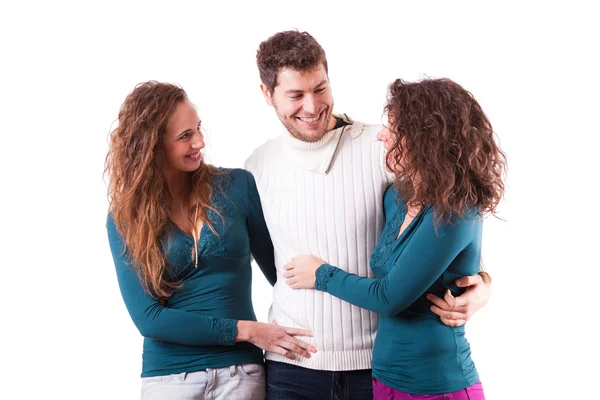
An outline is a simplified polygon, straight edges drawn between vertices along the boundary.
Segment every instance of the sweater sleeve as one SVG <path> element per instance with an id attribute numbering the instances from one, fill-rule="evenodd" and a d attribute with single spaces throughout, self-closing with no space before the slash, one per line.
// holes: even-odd
<path id="1" fill-rule="evenodd" d="M 453 261 L 475 238 L 480 220 L 456 219 L 453 224 L 443 224 L 435 228 L 433 224 L 433 219 L 429 215 L 417 229 L 407 245 L 385 277 L 379 280 L 357 276 L 327 264 L 320 266 L 316 273 L 316 289 L 324 291 L 360 307 L 388 316 L 395 315 L 404 310 L 418 299 L 437 280 Z"/>
<path id="2" fill-rule="evenodd" d="M 247 223 L 251 253 L 262 271 L 264 275 L 271 285 L 275 285 L 277 279 L 273 245 L 264 217 L 260 199 L 255 180 L 252 174 L 247 171 L 248 193 L 248 204 Z"/>
<path id="3" fill-rule="evenodd" d="M 187 345 L 235 345 L 237 333 L 237 319 L 216 318 L 209 316 L 181 310 L 173 309 L 162 305 L 144 289 L 135 270 L 128 264 L 129 252 L 125 249 L 124 240 L 117 230 L 114 220 L 109 215 L 107 223 L 108 238 L 116 269 L 120 290 L 127 309 L 132 319 L 142 336 L 163 341 Z"/>

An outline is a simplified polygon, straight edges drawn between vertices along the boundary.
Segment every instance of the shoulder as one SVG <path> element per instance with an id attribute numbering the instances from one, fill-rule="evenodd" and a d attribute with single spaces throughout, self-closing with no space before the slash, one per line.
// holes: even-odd
<path id="1" fill-rule="evenodd" d="M 360 136 L 364 139 L 373 140 L 373 141 L 377 141 L 377 134 L 382 130 L 382 126 L 378 124 L 363 124 L 363 125 L 360 132 Z"/>
<path id="2" fill-rule="evenodd" d="M 460 216 L 454 215 L 449 218 L 443 219 L 441 223 L 437 221 L 433 207 L 429 206 L 424 211 L 424 220 L 428 222 L 428 225 L 434 227 L 438 233 L 447 233 L 454 232 L 464 234 L 471 234 L 475 235 L 481 231 L 483 222 L 482 218 L 478 213 L 476 209 L 471 209 L 466 211 L 464 216 Z"/>
<path id="3" fill-rule="evenodd" d="M 214 178 L 214 187 L 221 192 L 228 192 L 232 189 L 245 189 L 249 183 L 249 181 L 253 182 L 254 179 L 251 173 L 244 169 L 238 168 L 228 168 L 220 167 L 218 169 L 219 173 Z"/>
<path id="4" fill-rule="evenodd" d="M 358 147 L 363 154 L 369 154 L 374 164 L 376 164 L 386 185 L 391 184 L 395 179 L 394 174 L 388 171 L 386 167 L 386 153 L 382 143 L 377 138 L 378 133 L 383 129 L 382 124 L 368 124 L 356 121 L 354 121 L 343 142 L 344 151 L 353 151 Z M 350 147 L 354 150 L 349 150 Z"/>
<path id="5" fill-rule="evenodd" d="M 387 208 L 392 205 L 395 204 L 399 204 L 400 202 L 396 191 L 393 185 L 390 185 L 386 190 L 384 194 L 384 206 Z"/>
<path id="6" fill-rule="evenodd" d="M 377 136 L 382 129 L 383 128 L 381 124 L 370 124 L 351 120 L 346 115 L 346 119 L 352 123 L 345 131 L 344 136 L 346 142 L 354 142 L 358 141 L 362 143 L 363 149 L 366 145 L 367 148 L 377 150 L 380 154 L 384 154 L 384 149 L 382 143 L 378 141 Z"/>
<path id="7" fill-rule="evenodd" d="M 382 129 L 382 125 L 378 124 L 373 124 L 365 123 L 358 121 L 354 121 L 346 116 L 346 117 L 352 124 L 348 130 L 349 134 L 348 136 L 353 139 L 357 139 L 370 141 L 377 142 L 377 135 Z"/>
<path id="8" fill-rule="evenodd" d="M 219 184 L 214 185 L 220 188 L 221 192 L 225 193 L 229 196 L 247 198 L 248 193 L 253 194 L 257 191 L 255 179 L 251 172 L 244 169 L 236 168 L 221 168 L 221 174 L 216 176 L 214 180 L 222 182 Z"/>
<path id="9" fill-rule="evenodd" d="M 118 233 L 115 221 L 112 215 L 112 212 L 108 214 L 106 222 L 106 226 L 109 236 L 111 236 Z"/>
<path id="10" fill-rule="evenodd" d="M 270 139 L 255 149 L 245 162 L 244 164 L 244 168 L 252 172 L 256 169 L 256 167 L 264 158 L 269 156 L 277 151 L 280 147 L 280 138 L 276 138 L 274 139 Z"/>
<path id="11" fill-rule="evenodd" d="M 111 247 L 119 248 L 123 249 L 124 244 L 123 236 L 120 233 L 112 214 L 113 213 L 109 213 L 107 217 L 106 226 L 109 243 Z"/>
<path id="12" fill-rule="evenodd" d="M 398 210 L 405 210 L 405 204 L 399 197 L 396 188 L 391 184 L 384 193 L 383 201 L 384 211 L 386 217 L 386 221 L 390 218 L 392 218 Z"/>
<path id="13" fill-rule="evenodd" d="M 245 182 L 250 178 L 252 177 L 251 173 L 244 169 L 238 168 L 221 168 L 222 171 L 230 176 L 232 181 L 235 182 Z"/>
<path id="14" fill-rule="evenodd" d="M 360 151 L 372 154 L 378 160 L 379 167 L 383 166 L 383 162 L 385 151 L 382 143 L 377 138 L 378 133 L 382 130 L 382 125 L 372 124 L 367 124 L 356 121 L 352 121 L 352 125 L 346 127 L 342 136 L 341 145 L 344 148 L 352 147 L 354 152 L 360 148 Z"/>

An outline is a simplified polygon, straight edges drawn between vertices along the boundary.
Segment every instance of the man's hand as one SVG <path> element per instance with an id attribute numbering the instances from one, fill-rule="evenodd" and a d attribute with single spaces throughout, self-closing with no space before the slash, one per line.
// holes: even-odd
<path id="1" fill-rule="evenodd" d="M 440 316 L 441 320 L 445 325 L 454 327 L 463 325 L 472 317 L 474 313 L 484 306 L 488 301 L 491 294 L 491 277 L 486 272 L 480 272 L 478 275 L 468 276 L 460 278 L 455 282 L 458 287 L 466 287 L 465 293 L 458 297 L 454 297 L 447 289 L 443 299 L 431 294 L 426 296 L 433 304 L 430 309 L 434 313 Z"/>

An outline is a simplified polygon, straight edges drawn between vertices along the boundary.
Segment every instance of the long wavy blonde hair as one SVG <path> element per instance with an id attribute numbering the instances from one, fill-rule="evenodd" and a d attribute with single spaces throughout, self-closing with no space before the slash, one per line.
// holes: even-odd
<path id="1" fill-rule="evenodd" d="M 169 219 L 171 196 L 165 180 L 166 161 L 163 142 L 167 121 L 179 103 L 187 100 L 187 95 L 181 87 L 171 84 L 149 81 L 138 85 L 126 98 L 120 109 L 118 117 L 118 127 L 111 132 L 109 140 L 109 149 L 105 162 L 105 175 L 109 179 L 108 190 L 109 210 L 119 233 L 123 236 L 130 258 L 129 263 L 135 268 L 146 291 L 157 299 L 168 299 L 181 283 L 166 278 L 167 266 L 161 240 Z M 190 207 L 187 217 L 191 226 L 196 226 L 195 216 L 200 219 L 214 232 L 214 228 L 207 214 L 208 209 L 219 213 L 211 203 L 213 178 L 220 173 L 216 167 L 204 163 L 195 171 L 190 173 L 187 191 Z"/>

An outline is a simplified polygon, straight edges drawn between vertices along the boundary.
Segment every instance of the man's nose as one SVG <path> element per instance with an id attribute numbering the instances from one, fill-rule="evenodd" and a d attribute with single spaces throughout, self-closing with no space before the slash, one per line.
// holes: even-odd
<path id="1" fill-rule="evenodd" d="M 311 114 L 316 114 L 318 110 L 317 102 L 314 96 L 310 95 L 305 95 L 304 100 L 303 109 L 307 112 Z"/>

